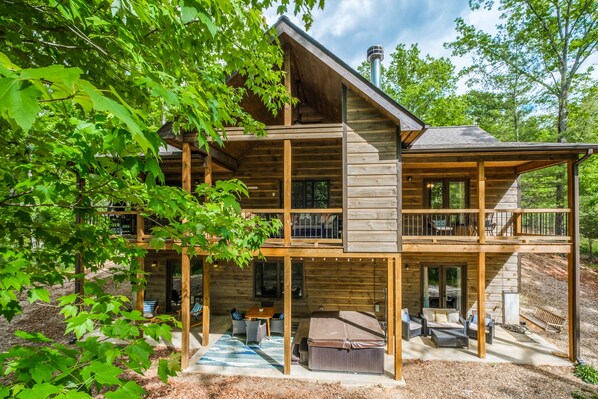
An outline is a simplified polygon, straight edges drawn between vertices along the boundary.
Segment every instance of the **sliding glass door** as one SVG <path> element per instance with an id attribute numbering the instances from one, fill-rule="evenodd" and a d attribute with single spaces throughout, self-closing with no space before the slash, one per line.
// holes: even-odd
<path id="1" fill-rule="evenodd" d="M 426 265 L 422 267 L 422 307 L 427 308 L 451 308 L 459 310 L 462 315 L 465 307 L 466 293 L 466 267 L 462 265 Z"/>

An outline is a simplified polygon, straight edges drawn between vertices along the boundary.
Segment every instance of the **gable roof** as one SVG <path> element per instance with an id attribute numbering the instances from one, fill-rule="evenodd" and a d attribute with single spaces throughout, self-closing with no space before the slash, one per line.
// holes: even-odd
<path id="1" fill-rule="evenodd" d="M 463 147 L 489 147 L 504 144 L 487 132 L 478 126 L 471 125 L 469 126 L 458 126 L 430 127 L 412 144 L 411 149 L 449 148 L 454 147 L 462 148 Z"/>
<path id="2" fill-rule="evenodd" d="M 279 38 L 289 38 L 295 43 L 299 45 L 309 53 L 323 63 L 335 73 L 342 83 L 357 93 L 387 117 L 400 127 L 401 131 L 416 131 L 421 132 L 428 128 L 426 124 L 379 89 L 363 77 L 356 71 L 306 33 L 291 22 L 286 16 L 281 16 L 274 26 L 278 33 Z"/>

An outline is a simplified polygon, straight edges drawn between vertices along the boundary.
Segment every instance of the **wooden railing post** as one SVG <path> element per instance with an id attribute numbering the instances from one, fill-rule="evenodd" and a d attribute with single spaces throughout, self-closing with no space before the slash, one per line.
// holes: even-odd
<path id="1" fill-rule="evenodd" d="M 486 237 L 485 225 L 486 217 L 485 192 L 485 165 L 483 161 L 479 161 L 478 164 L 478 206 L 479 210 L 478 217 L 478 224 L 479 244 L 485 243 Z"/>
<path id="2" fill-rule="evenodd" d="M 292 178 L 291 174 L 292 168 L 292 158 L 291 140 L 284 140 L 284 182 L 283 180 L 284 196 L 284 243 L 287 247 L 291 245 L 291 202 Z"/>
<path id="3" fill-rule="evenodd" d="M 514 235 L 516 236 L 520 236 L 522 232 L 522 210 L 518 208 L 514 212 Z"/>

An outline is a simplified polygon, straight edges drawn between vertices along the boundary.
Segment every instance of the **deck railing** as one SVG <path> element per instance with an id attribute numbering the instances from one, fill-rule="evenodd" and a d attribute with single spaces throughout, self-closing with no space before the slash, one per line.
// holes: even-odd
<path id="1" fill-rule="evenodd" d="M 569 209 L 487 209 L 484 223 L 486 237 L 543 236 L 554 237 L 565 237 L 569 236 L 568 225 Z M 422 236 L 426 237 L 433 236 L 479 236 L 478 227 L 479 209 L 407 209 L 402 211 L 403 215 L 403 236 Z"/>
<path id="2" fill-rule="evenodd" d="M 291 212 L 291 239 L 300 240 L 336 240 L 340 241 L 342 238 L 342 209 L 293 209 Z M 249 209 L 244 212 L 257 215 L 267 220 L 277 219 L 284 223 L 284 209 Z M 284 226 L 269 238 L 284 239 Z"/>

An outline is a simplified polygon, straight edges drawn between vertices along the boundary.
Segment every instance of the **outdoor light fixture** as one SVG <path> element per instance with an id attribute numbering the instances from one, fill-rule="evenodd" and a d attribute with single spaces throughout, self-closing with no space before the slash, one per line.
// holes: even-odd
<path id="1" fill-rule="evenodd" d="M 410 176 L 407 177 L 408 182 L 412 182 L 412 177 Z"/>
<path id="2" fill-rule="evenodd" d="M 380 305 L 379 303 L 375 303 L 374 306 L 375 312 L 379 312 L 380 310 Z"/>
<path id="3" fill-rule="evenodd" d="M 405 270 L 408 271 L 410 270 L 410 268 L 409 264 L 405 264 Z"/>

